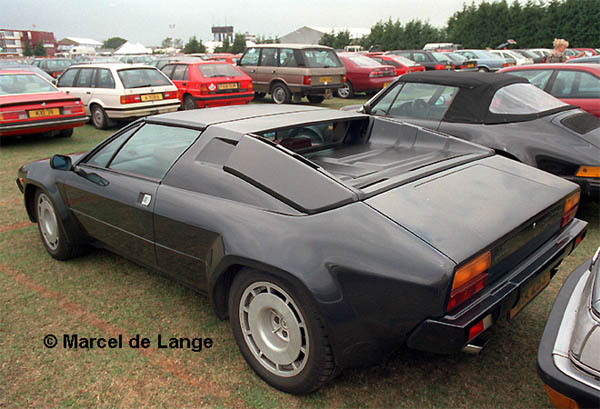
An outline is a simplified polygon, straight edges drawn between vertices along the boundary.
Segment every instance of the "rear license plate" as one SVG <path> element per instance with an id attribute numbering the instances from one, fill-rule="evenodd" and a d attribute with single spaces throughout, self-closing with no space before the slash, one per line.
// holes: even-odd
<path id="1" fill-rule="evenodd" d="M 383 86 L 384 88 L 388 86 L 390 83 L 391 82 L 387 82 L 383 84 Z"/>
<path id="2" fill-rule="evenodd" d="M 158 93 L 154 94 L 147 94 L 141 95 L 141 101 L 144 102 L 150 101 L 161 100 L 163 99 L 163 97 L 162 93 Z"/>
<path id="3" fill-rule="evenodd" d="M 59 109 L 57 108 L 52 108 L 50 109 L 46 109 L 32 110 L 28 111 L 29 118 L 35 118 L 42 117 L 55 116 L 60 114 Z"/>
<path id="4" fill-rule="evenodd" d="M 320 77 L 319 80 L 321 83 L 329 83 L 333 81 L 333 78 L 331 77 Z"/>
<path id="5" fill-rule="evenodd" d="M 451 70 L 452 69 L 452 65 L 446 65 L 445 69 L 447 70 Z"/>
<path id="6" fill-rule="evenodd" d="M 551 269 L 549 269 L 541 274 L 531 279 L 521 287 L 520 291 L 520 295 L 519 299 L 517 303 L 509 312 L 509 318 L 512 319 L 536 296 L 548 285 L 551 279 Z"/>
<path id="7" fill-rule="evenodd" d="M 217 88 L 220 90 L 232 89 L 236 89 L 239 88 L 239 84 L 237 83 L 219 83 L 221 84 L 217 84 Z"/>
<path id="8" fill-rule="evenodd" d="M 468 63 L 467 68 L 474 68 L 474 64 L 469 64 Z"/>

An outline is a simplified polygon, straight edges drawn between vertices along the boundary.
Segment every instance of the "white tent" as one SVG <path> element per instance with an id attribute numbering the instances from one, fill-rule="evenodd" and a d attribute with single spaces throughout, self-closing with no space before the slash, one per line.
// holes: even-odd
<path id="1" fill-rule="evenodd" d="M 126 55 L 137 54 L 152 54 L 152 50 L 146 47 L 140 43 L 136 43 L 126 42 L 114 52 L 114 55 L 123 55 L 128 54 Z"/>

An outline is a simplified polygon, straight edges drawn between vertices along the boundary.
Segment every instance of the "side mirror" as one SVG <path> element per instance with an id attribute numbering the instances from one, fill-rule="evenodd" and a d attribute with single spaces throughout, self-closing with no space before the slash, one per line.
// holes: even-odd
<path id="1" fill-rule="evenodd" d="M 68 156 L 56 154 L 55 153 L 50 160 L 50 166 L 52 169 L 68 171 L 72 170 L 73 167 L 71 158 Z"/>
<path id="2" fill-rule="evenodd" d="M 361 113 L 370 114 L 371 108 L 369 103 L 368 102 L 364 104 L 363 104 L 359 111 Z"/>

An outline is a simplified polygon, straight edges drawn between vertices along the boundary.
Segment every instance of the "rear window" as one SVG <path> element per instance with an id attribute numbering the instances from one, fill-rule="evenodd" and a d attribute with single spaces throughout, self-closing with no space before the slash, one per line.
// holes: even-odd
<path id="1" fill-rule="evenodd" d="M 6 75 L 0 75 L 0 95 L 25 94 L 39 93 L 58 92 L 56 88 L 48 82 L 35 74 L 8 74 Z"/>
<path id="2" fill-rule="evenodd" d="M 498 90 L 491 101 L 489 111 L 495 114 L 520 115 L 536 114 L 555 109 L 568 106 L 568 105 L 556 98 L 531 84 L 510 84 Z"/>
<path id="3" fill-rule="evenodd" d="M 229 64 L 206 64 L 204 65 L 199 65 L 197 66 L 199 70 L 203 77 L 207 78 L 220 77 L 236 77 L 242 75 L 236 68 Z"/>
<path id="4" fill-rule="evenodd" d="M 51 59 L 53 60 L 48 60 L 46 61 L 48 69 L 58 69 L 62 70 L 70 66 L 71 64 L 72 63 L 68 60 L 59 60 Z"/>
<path id="5" fill-rule="evenodd" d="M 356 56 L 345 57 L 355 64 L 360 67 L 378 67 L 382 65 L 378 62 L 368 57 L 360 55 L 356 55 Z"/>
<path id="6" fill-rule="evenodd" d="M 333 50 L 313 49 L 309 49 L 305 50 L 302 50 L 306 66 L 312 68 L 344 67 L 343 65 Z"/>
<path id="7" fill-rule="evenodd" d="M 156 69 L 150 68 L 133 68 L 131 69 L 127 69 L 119 70 L 118 73 L 120 79 L 123 84 L 124 88 L 137 88 L 155 86 L 160 86 L 171 85 L 171 83 L 166 76 Z"/>
<path id="8" fill-rule="evenodd" d="M 390 57 L 400 63 L 404 65 L 409 67 L 412 66 L 416 66 L 415 62 L 407 58 L 400 55 L 394 55 Z"/>

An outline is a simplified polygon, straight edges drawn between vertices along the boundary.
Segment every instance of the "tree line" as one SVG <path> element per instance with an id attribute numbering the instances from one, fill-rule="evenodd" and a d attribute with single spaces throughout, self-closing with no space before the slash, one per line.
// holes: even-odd
<path id="1" fill-rule="evenodd" d="M 349 31 L 326 33 L 319 43 L 339 49 L 352 44 L 360 44 L 366 49 L 390 50 L 397 49 L 419 49 L 429 42 L 449 42 L 462 44 L 466 48 L 493 48 L 503 43 L 508 39 L 516 39 L 518 48 L 552 48 L 553 38 L 563 38 L 569 41 L 571 47 L 596 47 L 600 45 L 600 0 L 572 0 L 528 1 L 524 4 L 516 0 L 510 4 L 505 0 L 489 2 L 485 1 L 475 6 L 473 1 L 470 5 L 464 4 L 462 10 L 455 12 L 449 19 L 446 26 L 441 28 L 434 27 L 428 22 L 413 19 L 404 25 L 398 20 L 381 21 L 372 26 L 370 34 L 359 39 L 351 37 Z"/>

